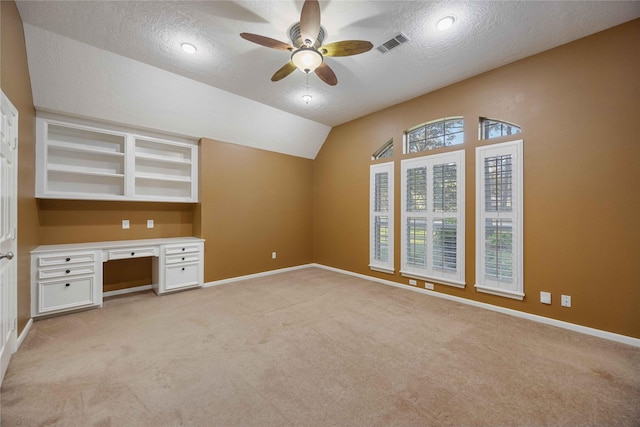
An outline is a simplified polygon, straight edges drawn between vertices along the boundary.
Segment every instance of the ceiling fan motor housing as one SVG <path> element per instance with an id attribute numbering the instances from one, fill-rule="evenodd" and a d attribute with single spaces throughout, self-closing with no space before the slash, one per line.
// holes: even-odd
<path id="1" fill-rule="evenodd" d="M 302 38 L 300 28 L 300 24 L 299 22 L 291 26 L 289 30 L 289 37 L 293 45 L 297 48 L 304 46 L 308 46 Z M 326 37 L 326 31 L 321 25 L 319 33 L 315 41 L 311 47 L 317 49 L 321 46 L 323 42 Z"/>

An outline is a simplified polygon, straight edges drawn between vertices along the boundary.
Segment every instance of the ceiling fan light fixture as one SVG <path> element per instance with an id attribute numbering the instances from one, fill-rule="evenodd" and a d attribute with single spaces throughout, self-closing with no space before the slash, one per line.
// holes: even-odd
<path id="1" fill-rule="evenodd" d="M 312 48 L 303 46 L 293 52 L 291 56 L 291 60 L 296 67 L 307 74 L 312 72 L 322 64 L 323 58 L 321 54 L 316 50 Z"/>
<path id="2" fill-rule="evenodd" d="M 437 29 L 441 31 L 445 31 L 452 27 L 455 21 L 455 17 L 450 15 L 442 18 L 438 21 L 436 25 Z"/>
<path id="3" fill-rule="evenodd" d="M 312 100 L 312 96 L 308 94 L 306 94 L 302 96 L 302 98 L 305 103 L 306 104 L 310 104 L 308 103 Z"/>

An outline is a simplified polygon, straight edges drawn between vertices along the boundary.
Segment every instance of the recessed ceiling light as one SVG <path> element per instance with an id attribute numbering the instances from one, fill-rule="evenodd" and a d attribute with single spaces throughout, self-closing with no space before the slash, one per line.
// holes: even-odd
<path id="1" fill-rule="evenodd" d="M 187 53 L 190 54 L 194 54 L 196 51 L 197 50 L 195 46 L 189 43 L 182 43 L 181 46 L 182 50 Z"/>
<path id="2" fill-rule="evenodd" d="M 455 17 L 453 16 L 445 16 L 438 21 L 436 25 L 437 29 L 443 31 L 448 30 L 453 25 L 455 21 Z"/>

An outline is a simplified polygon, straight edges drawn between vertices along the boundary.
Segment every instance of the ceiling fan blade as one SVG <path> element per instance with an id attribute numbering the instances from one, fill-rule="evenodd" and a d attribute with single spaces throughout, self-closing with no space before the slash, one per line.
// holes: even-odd
<path id="1" fill-rule="evenodd" d="M 358 40 L 349 40 L 347 41 L 340 41 L 324 45 L 319 49 L 323 56 L 327 56 L 336 57 L 356 55 L 366 52 L 372 49 L 373 45 L 371 42 Z"/>
<path id="2" fill-rule="evenodd" d="M 280 50 L 288 50 L 290 51 L 294 49 L 292 46 L 286 43 L 267 37 L 249 33 L 241 33 L 240 36 L 245 39 L 254 43 L 267 47 Z"/>
<path id="3" fill-rule="evenodd" d="M 320 7 L 317 0 L 306 0 L 302 8 L 300 20 L 300 31 L 303 43 L 306 43 L 306 39 L 310 41 L 309 44 L 312 45 L 316 42 L 320 29 Z"/>
<path id="4" fill-rule="evenodd" d="M 297 68 L 294 63 L 290 61 L 282 67 L 272 76 L 271 81 L 278 81 L 286 77 L 290 74 Z"/>
<path id="5" fill-rule="evenodd" d="M 315 71 L 319 78 L 326 83 L 332 86 L 336 85 L 338 81 L 336 76 L 332 69 L 324 61 Z"/>

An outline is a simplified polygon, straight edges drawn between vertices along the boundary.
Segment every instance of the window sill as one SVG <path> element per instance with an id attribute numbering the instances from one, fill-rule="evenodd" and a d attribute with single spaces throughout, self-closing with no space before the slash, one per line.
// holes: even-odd
<path id="1" fill-rule="evenodd" d="M 524 293 L 520 292 L 513 291 L 482 285 L 476 284 L 475 287 L 478 292 L 481 292 L 495 295 L 514 299 L 519 300 L 523 300 L 525 295 Z"/>
<path id="2" fill-rule="evenodd" d="M 369 265 L 370 270 L 390 274 L 394 274 L 396 269 L 384 267 L 372 265 Z"/>

